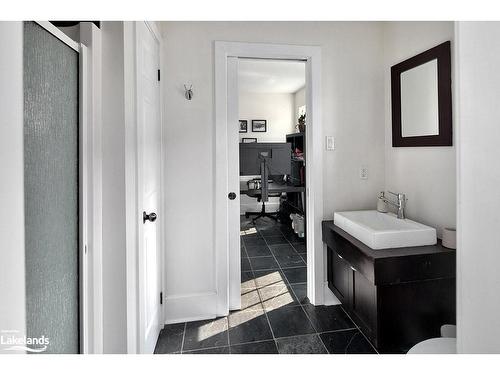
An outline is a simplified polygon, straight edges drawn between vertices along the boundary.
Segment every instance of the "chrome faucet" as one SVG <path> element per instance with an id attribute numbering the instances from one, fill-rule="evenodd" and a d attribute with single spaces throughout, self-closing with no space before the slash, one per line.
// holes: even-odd
<path id="1" fill-rule="evenodd" d="M 393 195 L 397 198 L 397 201 L 393 201 L 388 199 L 384 197 L 381 197 L 385 202 L 397 208 L 397 218 L 400 219 L 405 219 L 405 215 L 406 199 L 405 194 L 399 193 L 394 193 L 390 191 L 387 192 Z"/>

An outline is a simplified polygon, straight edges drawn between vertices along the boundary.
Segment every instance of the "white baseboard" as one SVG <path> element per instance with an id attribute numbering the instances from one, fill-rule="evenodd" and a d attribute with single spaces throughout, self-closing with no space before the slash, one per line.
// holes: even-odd
<path id="1" fill-rule="evenodd" d="M 216 317 L 217 294 L 213 292 L 208 293 L 204 293 L 180 295 L 170 296 L 166 296 L 165 301 L 165 324 L 169 324 L 176 323 L 208 319 L 212 319 Z"/>
<path id="2" fill-rule="evenodd" d="M 326 280 L 324 283 L 324 305 L 330 306 L 331 305 L 340 305 L 341 303 L 339 300 L 328 287 L 328 283 Z"/>

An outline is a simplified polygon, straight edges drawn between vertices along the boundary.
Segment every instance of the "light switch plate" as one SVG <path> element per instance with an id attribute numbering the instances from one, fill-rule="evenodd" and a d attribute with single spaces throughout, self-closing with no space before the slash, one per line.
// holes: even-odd
<path id="1" fill-rule="evenodd" d="M 367 178 L 368 180 L 368 168 L 364 166 L 363 165 L 360 169 L 359 176 L 360 174 L 360 179 L 366 180 Z"/>
<path id="2" fill-rule="evenodd" d="M 326 150 L 329 151 L 333 151 L 335 148 L 334 137 L 332 136 L 326 136 Z"/>

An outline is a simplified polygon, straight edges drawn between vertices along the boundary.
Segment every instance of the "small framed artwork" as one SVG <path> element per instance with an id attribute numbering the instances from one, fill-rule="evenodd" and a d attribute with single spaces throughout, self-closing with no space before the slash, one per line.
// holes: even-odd
<path id="1" fill-rule="evenodd" d="M 248 121 L 246 120 L 239 120 L 239 133 L 247 133 L 248 129 Z"/>
<path id="2" fill-rule="evenodd" d="M 267 121 L 265 120 L 252 120 L 252 132 L 266 132 L 267 130 Z"/>
<path id="3" fill-rule="evenodd" d="M 257 138 L 242 138 L 242 143 L 257 143 Z"/>

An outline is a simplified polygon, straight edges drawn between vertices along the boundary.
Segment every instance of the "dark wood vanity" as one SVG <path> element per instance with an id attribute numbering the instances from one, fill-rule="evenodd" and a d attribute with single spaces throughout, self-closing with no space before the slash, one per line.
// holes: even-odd
<path id="1" fill-rule="evenodd" d="M 382 353 L 404 353 L 415 344 L 426 339 L 440 336 L 440 327 L 444 324 L 455 324 L 455 274 L 456 270 L 455 251 L 443 247 L 439 241 L 437 245 L 429 246 L 374 250 L 369 247 L 338 227 L 331 221 L 323 221 L 323 241 L 327 246 L 327 278 L 329 287 L 342 303 L 346 310 L 371 342 Z"/>

